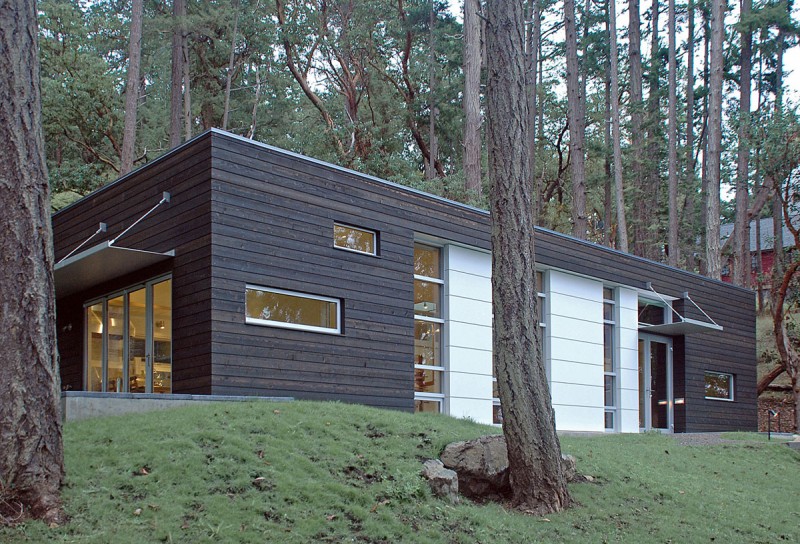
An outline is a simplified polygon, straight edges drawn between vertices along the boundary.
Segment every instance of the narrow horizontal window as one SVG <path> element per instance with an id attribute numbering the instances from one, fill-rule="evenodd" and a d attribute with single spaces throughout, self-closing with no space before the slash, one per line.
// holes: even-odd
<path id="1" fill-rule="evenodd" d="M 248 285 L 246 289 L 246 323 L 336 334 L 341 332 L 340 321 L 340 303 L 338 299 Z"/>
<path id="2" fill-rule="evenodd" d="M 347 225 L 334 223 L 334 247 L 342 249 L 372 255 L 377 255 L 377 233 L 371 230 L 359 228 Z"/>
<path id="3" fill-rule="evenodd" d="M 705 386 L 705 399 L 734 401 L 734 378 L 733 374 L 714 372 L 704 372 Z"/>

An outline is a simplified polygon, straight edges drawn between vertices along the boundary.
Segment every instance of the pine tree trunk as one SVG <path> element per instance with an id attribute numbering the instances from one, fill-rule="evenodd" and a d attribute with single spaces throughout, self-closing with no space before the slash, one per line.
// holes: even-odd
<path id="1" fill-rule="evenodd" d="M 740 30 L 741 38 L 740 65 L 740 103 L 737 160 L 736 194 L 735 201 L 736 211 L 733 238 L 734 248 L 733 283 L 745 287 L 749 287 L 750 279 L 749 218 L 748 220 L 749 192 L 748 188 L 749 172 L 750 144 L 750 116 L 752 33 L 743 26 Z M 749 17 L 751 10 L 751 0 L 741 0 L 740 24 Z"/>
<path id="2" fill-rule="evenodd" d="M 238 30 L 239 10 L 239 0 L 233 0 L 232 5 L 234 12 L 234 23 L 232 32 L 230 53 L 228 67 L 226 74 L 226 78 L 225 95 L 223 113 L 222 129 L 227 130 L 230 108 L 230 97 L 234 67 L 236 48 L 236 38 Z"/>
<path id="3" fill-rule="evenodd" d="M 490 0 L 487 4 L 487 45 L 488 73 L 487 104 L 490 195 L 492 230 L 493 359 L 504 416 L 503 428 L 507 443 L 513 506 L 532 513 L 543 514 L 561 510 L 569 505 L 570 499 L 561 465 L 561 451 L 555 428 L 545 370 L 540 351 L 541 335 L 536 319 L 537 294 L 534 272 L 534 217 L 528 171 L 530 167 L 527 147 L 518 143 L 528 141 L 528 121 L 524 48 L 525 32 L 521 3 L 513 0 Z"/>
<path id="4" fill-rule="evenodd" d="M 651 7 L 651 40 L 648 78 L 648 103 L 647 107 L 646 134 L 647 142 L 645 155 L 646 159 L 644 177 L 645 188 L 644 197 L 637 203 L 642 209 L 643 227 L 641 231 L 644 238 L 644 251 L 643 256 L 652 260 L 663 260 L 659 230 L 660 225 L 659 214 L 661 203 L 661 166 L 662 150 L 661 146 L 664 139 L 661 123 L 661 92 L 660 84 L 661 62 L 659 55 L 660 48 L 659 29 L 659 0 L 653 0 Z"/>
<path id="5" fill-rule="evenodd" d="M 643 199 L 647 198 L 644 182 L 644 167 L 643 163 L 644 151 L 643 102 L 642 82 L 643 78 L 641 58 L 641 29 L 639 0 L 629 0 L 628 4 L 629 18 L 628 32 L 630 75 L 630 109 L 631 157 L 630 162 L 631 174 L 630 178 L 633 182 L 634 200 L 637 204 L 632 209 L 632 215 L 633 253 L 640 256 L 645 255 L 646 239 L 648 225 L 644 218 L 645 211 L 643 207 L 639 205 Z"/>
<path id="6" fill-rule="evenodd" d="M 193 121 L 191 113 L 192 109 L 191 102 L 191 71 L 190 54 L 187 34 L 184 28 L 182 48 L 183 54 L 182 64 L 183 68 L 183 108 L 184 130 L 184 142 L 192 138 L 192 133 Z"/>
<path id="7" fill-rule="evenodd" d="M 708 137 L 708 157 L 707 161 L 708 177 L 708 194 L 706 224 L 706 249 L 707 275 L 714 279 L 719 279 L 721 274 L 720 241 L 719 237 L 720 221 L 720 168 L 722 136 L 721 132 L 722 108 L 724 21 L 725 8 L 723 0 L 711 0 L 711 35 Z"/>
<path id="8" fill-rule="evenodd" d="M 618 51 L 616 31 L 616 0 L 609 0 L 609 25 L 610 43 L 611 113 L 615 193 L 617 226 L 618 231 L 617 238 L 617 248 L 626 253 L 629 249 L 628 244 L 627 227 L 622 169 L 621 136 L 619 105 L 619 80 Z"/>
<path id="9" fill-rule="evenodd" d="M 534 167 L 536 163 L 537 149 L 536 133 L 538 110 L 537 84 L 539 55 L 539 44 L 541 37 L 541 17 L 539 0 L 531 0 L 528 2 L 529 22 L 526 33 L 527 85 L 527 94 L 529 113 L 529 129 L 528 144 L 530 155 L 531 168 L 529 173 L 531 185 L 534 189 L 534 210 L 537 218 L 540 214 L 541 206 L 541 186 Z"/>
<path id="10" fill-rule="evenodd" d="M 612 247 L 612 211 L 613 207 L 612 192 L 612 185 L 613 173 L 612 169 L 613 155 L 611 137 L 611 72 L 610 63 L 606 61 L 605 66 L 606 76 L 604 94 L 604 128 L 603 132 L 604 140 L 604 170 L 603 193 L 603 213 L 602 242 L 604 246 Z M 610 26 L 607 24 L 607 34 Z"/>
<path id="11" fill-rule="evenodd" d="M 181 142 L 181 117 L 183 109 L 182 92 L 183 68 L 183 20 L 185 16 L 185 0 L 173 0 L 172 56 L 170 118 L 169 135 L 171 148 L 177 147 Z"/>
<path id="12" fill-rule="evenodd" d="M 687 225 L 693 226 L 697 223 L 694 213 L 695 191 L 695 172 L 696 168 L 694 156 L 694 83 L 695 25 L 695 7 L 694 0 L 689 0 L 688 11 L 687 63 L 686 88 L 685 92 L 686 102 L 686 139 L 685 150 L 686 154 L 684 183 L 688 197 L 687 203 L 691 209 L 691 213 L 686 213 Z M 691 227 L 685 229 L 684 243 L 686 250 L 687 268 L 691 270 L 689 263 L 695 261 L 691 256 L 696 252 L 692 249 L 696 246 L 696 231 Z"/>
<path id="13" fill-rule="evenodd" d="M 139 81 L 141 54 L 143 0 L 133 0 L 132 4 L 128 69 L 125 96 L 125 110 L 120 175 L 124 175 L 132 170 L 135 150 Z"/>
<path id="14" fill-rule="evenodd" d="M 678 172 L 677 149 L 678 141 L 677 90 L 676 28 L 675 0 L 669 0 L 668 5 L 668 130 L 668 257 L 668 264 L 677 268 L 679 261 L 678 220 Z"/>
<path id="15" fill-rule="evenodd" d="M 481 123 L 480 100 L 481 48 L 480 39 L 480 0 L 465 0 L 464 5 L 464 93 L 463 104 L 465 120 L 464 125 L 464 154 L 463 159 L 466 189 L 477 194 L 481 193 L 481 142 L 480 129 Z"/>
<path id="16" fill-rule="evenodd" d="M 707 275 L 708 269 L 707 257 L 705 252 L 707 236 L 706 230 L 708 211 L 708 146 L 709 96 L 707 91 L 703 97 L 703 112 L 700 148 L 702 152 L 701 175 L 701 191 L 700 230 L 700 247 L 703 248 L 699 269 L 700 275 Z M 710 50 L 711 34 L 708 10 L 703 9 L 704 51 L 703 75 L 704 89 L 708 90 L 710 83 Z"/>
<path id="17" fill-rule="evenodd" d="M 428 126 L 430 156 L 426 170 L 426 175 L 427 179 L 434 179 L 438 176 L 435 166 L 439 159 L 438 142 L 436 131 L 436 121 L 439 111 L 436 97 L 437 87 L 436 75 L 435 34 L 436 14 L 434 4 L 431 2 L 429 13 L 429 72 L 428 76 L 429 82 L 429 128 Z"/>
<path id="18" fill-rule="evenodd" d="M 587 234 L 585 168 L 584 141 L 585 141 L 584 124 L 579 67 L 577 48 L 577 33 L 575 15 L 575 0 L 564 0 L 564 14 L 566 38 L 567 113 L 570 138 L 569 146 L 570 150 L 570 167 L 572 187 L 572 208 L 573 236 L 586 240 Z"/>
<path id="19" fill-rule="evenodd" d="M 53 275 L 53 251 L 49 191 L 42 127 L 36 9 L 34 0 L 17 0 L 0 2 L 0 97 L 0 180 L 0 254 L 2 258 L 0 269 L 0 324 L 4 339 L 0 344 L 0 492 L 0 500 L 14 506 L 21 505 L 26 515 L 52 523 L 64 522 L 59 492 L 63 477 L 63 454 L 60 413 L 60 382 L 56 346 L 55 301 Z"/>

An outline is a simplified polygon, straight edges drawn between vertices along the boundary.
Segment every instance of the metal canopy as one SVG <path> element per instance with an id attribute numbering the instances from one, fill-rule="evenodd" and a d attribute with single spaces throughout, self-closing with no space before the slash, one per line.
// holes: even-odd
<path id="1" fill-rule="evenodd" d="M 113 246 L 109 240 L 91 248 L 71 256 L 56 264 L 54 268 L 55 289 L 57 298 L 61 298 L 124 275 L 170 259 L 175 255 L 174 250 L 164 253 L 160 253 Z"/>
<path id="2" fill-rule="evenodd" d="M 683 317 L 682 321 L 657 325 L 639 324 L 639 331 L 643 332 L 667 335 L 684 335 L 709 332 L 722 331 L 723 327 L 715 323 L 705 322 Z"/>

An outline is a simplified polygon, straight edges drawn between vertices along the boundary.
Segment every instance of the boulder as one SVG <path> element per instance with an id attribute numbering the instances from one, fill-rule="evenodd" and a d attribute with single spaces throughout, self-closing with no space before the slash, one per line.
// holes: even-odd
<path id="1" fill-rule="evenodd" d="M 428 459 L 423 464 L 422 476 L 426 478 L 434 495 L 447 500 L 454 504 L 459 503 L 459 486 L 457 474 L 452 470 L 447 469 L 439 459 Z"/>
<path id="2" fill-rule="evenodd" d="M 474 500 L 495 500 L 509 498 L 511 494 L 509 478 L 507 449 L 504 435 L 491 435 L 468 441 L 455 442 L 447 445 L 441 455 L 441 460 L 445 468 L 454 470 L 458 475 L 458 486 L 462 494 Z M 576 460 L 573 456 L 562 454 L 562 467 L 568 482 L 577 482 L 588 481 L 588 478 L 577 473 Z"/>

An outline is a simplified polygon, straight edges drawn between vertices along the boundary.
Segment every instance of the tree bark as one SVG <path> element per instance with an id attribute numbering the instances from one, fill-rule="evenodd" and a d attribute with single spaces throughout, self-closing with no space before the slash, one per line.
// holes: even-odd
<path id="1" fill-rule="evenodd" d="M 60 381 L 56 347 L 55 302 L 53 275 L 53 252 L 48 179 L 42 130 L 37 14 L 34 0 L 0 0 L 0 97 L 0 180 L 0 254 L 3 258 L 0 270 L 0 325 L 4 333 L 0 348 L 0 487 L 0 500 L 20 503 L 27 515 L 53 524 L 64 521 L 59 492 L 63 477 L 63 452 L 60 413 Z"/>
<path id="2" fill-rule="evenodd" d="M 679 262 L 678 221 L 678 149 L 677 82 L 676 35 L 676 23 L 675 0 L 668 0 L 668 7 L 668 156 L 668 252 L 667 261 L 670 266 L 677 267 Z"/>
<path id="3" fill-rule="evenodd" d="M 234 12 L 234 21 L 231 40 L 231 44 L 228 67 L 226 74 L 225 94 L 223 116 L 222 129 L 227 131 L 230 107 L 230 97 L 236 50 L 236 38 L 238 30 L 239 10 L 239 0 L 233 0 L 232 5 Z"/>
<path id="4" fill-rule="evenodd" d="M 748 207 L 749 191 L 748 187 L 750 150 L 751 67 L 752 43 L 752 33 L 745 25 L 750 23 L 746 19 L 750 16 L 752 0 L 741 0 L 740 19 L 741 48 L 740 57 L 740 103 L 737 160 L 737 170 L 735 203 L 736 211 L 733 236 L 734 242 L 733 259 L 733 283 L 743 287 L 749 287 L 750 281 L 750 260 Z"/>
<path id="5" fill-rule="evenodd" d="M 518 143 L 528 141 L 528 118 L 525 83 L 524 22 L 521 3 L 513 0 L 490 0 L 487 4 L 487 40 L 488 78 L 487 99 L 489 171 L 491 185 L 490 206 L 492 217 L 492 283 L 494 322 L 493 331 L 493 359 L 504 417 L 503 428 L 507 441 L 513 506 L 539 515 L 567 508 L 570 500 L 562 467 L 560 445 L 556 434 L 547 380 L 540 350 L 541 335 L 537 320 L 537 294 L 534 271 L 534 216 L 528 171 L 530 167 L 527 147 Z"/>
<path id="6" fill-rule="evenodd" d="M 584 146 L 585 138 L 585 121 L 582 114 L 582 102 L 578 55 L 577 50 L 577 34 L 575 17 L 575 0 L 564 0 L 564 15 L 566 38 L 566 62 L 567 96 L 568 109 L 567 113 L 570 138 L 570 156 L 572 191 L 572 235 L 578 238 L 586 240 L 587 234 L 585 168 Z"/>
<path id="7" fill-rule="evenodd" d="M 435 165 L 438 160 L 438 142 L 436 132 L 436 121 L 439 111 L 436 96 L 437 89 L 436 72 L 435 33 L 436 13 L 434 4 L 431 2 L 429 13 L 429 56 L 428 60 L 429 96 L 429 140 L 430 157 L 426 164 L 426 176 L 429 180 L 437 178 Z"/>
<path id="8" fill-rule="evenodd" d="M 709 95 L 707 91 L 703 97 L 703 112 L 700 147 L 702 151 L 701 176 L 701 199 L 700 222 L 700 246 L 703 250 L 699 265 L 699 271 L 701 275 L 707 275 L 708 267 L 705 249 L 707 237 L 706 229 L 708 212 L 708 140 L 709 114 Z M 704 45 L 704 52 L 703 75 L 704 89 L 708 90 L 710 82 L 710 50 L 711 34 L 708 10 L 704 8 L 703 13 Z"/>
<path id="9" fill-rule="evenodd" d="M 190 51 L 188 41 L 188 35 L 184 24 L 183 31 L 182 46 L 183 58 L 182 56 L 183 75 L 183 108 L 184 130 L 184 142 L 192 138 L 192 129 L 193 125 L 191 99 L 191 72 Z"/>
<path id="10" fill-rule="evenodd" d="M 694 154 L 694 112 L 695 104 L 694 87 L 695 83 L 694 72 L 695 36 L 695 5 L 694 0 L 689 0 L 687 11 L 688 25 L 686 74 L 686 114 L 685 175 L 684 182 L 689 200 L 687 200 L 691 213 L 687 214 L 687 224 L 691 227 L 686 229 L 684 240 L 686 250 L 687 268 L 691 270 L 688 261 L 695 252 L 696 242 L 696 231 L 693 227 L 696 223 L 694 211 L 696 189 L 695 184 L 696 165 Z"/>
<path id="11" fill-rule="evenodd" d="M 616 32 L 616 0 L 609 0 L 610 67 L 611 89 L 611 112 L 613 157 L 617 228 L 617 246 L 621 251 L 628 252 L 628 242 L 622 167 L 621 138 L 619 103 L 619 81 L 618 50 Z"/>
<path id="12" fill-rule="evenodd" d="M 647 198 L 644 187 L 644 167 L 643 163 L 644 147 L 643 104 L 641 50 L 641 34 L 640 5 L 639 0 L 629 0 L 628 5 L 629 18 L 628 31 L 630 75 L 630 111 L 631 155 L 630 165 L 635 198 L 637 205 L 632 208 L 632 215 L 633 253 L 640 256 L 645 255 L 646 230 L 648 226 L 643 216 L 644 210 L 639 204 L 643 198 Z"/>
<path id="13" fill-rule="evenodd" d="M 143 5 L 143 0 L 132 0 L 128 69 L 125 96 L 125 105 L 123 138 L 120 173 L 123 176 L 132 170 L 135 151 L 136 130 L 139 88 L 141 52 Z"/>
<path id="14" fill-rule="evenodd" d="M 181 142 L 181 117 L 183 109 L 182 95 L 183 65 L 183 20 L 185 16 L 185 0 L 173 0 L 172 56 L 171 81 L 170 121 L 169 130 L 170 148 L 177 147 Z"/>
<path id="15" fill-rule="evenodd" d="M 464 93 L 463 104 L 465 120 L 464 125 L 464 151 L 463 164 L 465 175 L 465 188 L 477 194 L 481 194 L 481 141 L 480 128 L 481 124 L 480 99 L 481 49 L 480 39 L 481 21 L 479 16 L 480 12 L 480 0 L 464 0 Z"/>
<path id="16" fill-rule="evenodd" d="M 724 22 L 725 8 L 723 0 L 711 0 L 710 86 L 709 91 L 708 148 L 707 168 L 708 172 L 708 195 L 706 221 L 706 251 L 707 275 L 714 279 L 720 279 L 721 271 L 720 244 L 719 236 L 720 220 L 720 170 L 722 135 L 721 133 L 722 105 Z"/>
<path id="17" fill-rule="evenodd" d="M 540 0 L 529 0 L 528 5 L 530 23 L 527 32 L 527 87 L 527 91 L 529 114 L 529 128 L 528 143 L 530 154 L 530 161 L 531 167 L 529 172 L 531 185 L 534 189 L 534 212 L 538 218 L 540 214 L 542 204 L 541 193 L 541 184 L 534 168 L 537 157 L 537 127 L 539 112 L 538 96 L 539 54 L 541 43 L 541 11 Z"/>

